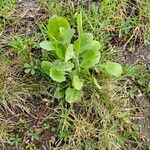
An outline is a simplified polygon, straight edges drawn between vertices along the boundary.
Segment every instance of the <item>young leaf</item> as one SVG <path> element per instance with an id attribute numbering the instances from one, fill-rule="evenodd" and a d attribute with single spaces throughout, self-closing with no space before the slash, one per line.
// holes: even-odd
<path id="1" fill-rule="evenodd" d="M 65 79 L 65 73 L 61 71 L 59 71 L 55 68 L 53 66 L 50 70 L 50 76 L 54 81 L 61 82 L 65 81 L 66 77 Z"/>
<path id="2" fill-rule="evenodd" d="M 31 67 L 35 66 L 34 65 L 33 61 L 31 61 L 30 64 Z"/>
<path id="3" fill-rule="evenodd" d="M 56 50 L 56 54 L 59 58 L 64 60 L 65 59 L 65 55 L 66 47 L 62 44 L 58 44 Z"/>
<path id="4" fill-rule="evenodd" d="M 65 44 L 69 44 L 70 43 L 73 36 L 75 32 L 75 30 L 73 29 L 68 28 L 65 32 L 65 34 L 64 34 L 62 43 L 65 45 Z"/>
<path id="5" fill-rule="evenodd" d="M 77 90 L 81 90 L 81 89 L 83 86 L 84 80 L 83 79 L 79 79 L 79 78 L 76 74 L 73 78 L 73 83 L 72 84 L 75 88 Z"/>
<path id="6" fill-rule="evenodd" d="M 34 67 L 32 68 L 36 70 L 38 67 L 36 66 L 32 66 Z"/>
<path id="7" fill-rule="evenodd" d="M 41 66 L 41 67 L 45 74 L 46 73 L 48 75 L 49 75 L 50 69 L 52 66 L 51 62 L 47 61 L 42 61 Z"/>
<path id="8" fill-rule="evenodd" d="M 55 40 L 59 41 L 59 37 L 60 31 L 59 32 L 60 27 L 63 27 L 65 29 L 70 28 L 70 24 L 69 23 L 66 19 L 62 17 L 57 17 L 59 16 L 55 15 L 53 16 L 49 19 L 48 26 L 48 30 L 49 38 L 52 40 L 57 39 Z"/>
<path id="9" fill-rule="evenodd" d="M 84 53 L 81 61 L 81 65 L 82 67 L 87 69 L 94 66 L 95 64 L 99 63 L 100 57 L 100 52 L 98 51 L 96 51 L 93 49 L 89 50 L 88 50 Z"/>
<path id="10" fill-rule="evenodd" d="M 31 70 L 31 68 L 27 68 L 26 70 L 25 68 L 25 73 L 28 74 L 29 74 L 29 73 Z"/>
<path id="11" fill-rule="evenodd" d="M 59 60 L 54 61 L 53 63 L 55 68 L 59 71 L 63 71 L 63 72 L 67 71 L 71 71 L 74 67 L 74 64 L 70 62 L 65 62 L 59 59 Z"/>
<path id="12" fill-rule="evenodd" d="M 60 89 L 59 87 L 55 89 L 57 90 L 54 92 L 54 97 L 58 99 L 60 99 L 64 97 L 65 93 L 64 89 Z"/>
<path id="13" fill-rule="evenodd" d="M 40 47 L 43 49 L 48 51 L 55 50 L 55 48 L 52 42 L 48 41 L 44 41 L 40 43 Z"/>
<path id="14" fill-rule="evenodd" d="M 75 88 L 70 88 L 70 87 L 66 89 L 65 94 L 65 100 L 69 103 L 73 103 L 81 100 L 82 95 L 83 97 L 83 93 L 80 89 L 80 91 L 73 89 Z"/>
<path id="15" fill-rule="evenodd" d="M 73 44 L 70 44 L 66 50 L 65 55 L 65 62 L 66 62 L 76 56 L 75 55 L 75 54 L 73 50 Z"/>
<path id="16" fill-rule="evenodd" d="M 33 69 L 31 69 L 31 75 L 34 75 L 35 74 L 35 70 Z"/>
<path id="17" fill-rule="evenodd" d="M 59 30 L 62 37 L 64 38 L 64 37 L 66 33 L 66 29 L 62 27 L 60 27 Z"/>
<path id="18" fill-rule="evenodd" d="M 92 43 L 92 49 L 94 49 L 96 51 L 100 49 L 100 43 L 98 41 L 94 40 Z"/>
<path id="19" fill-rule="evenodd" d="M 81 36 L 83 32 L 82 21 L 82 12 L 79 12 L 81 13 L 77 15 L 77 28 L 79 36 Z"/>
<path id="20" fill-rule="evenodd" d="M 24 68 L 30 68 L 31 67 L 30 64 L 26 63 L 24 64 Z"/>
<path id="21" fill-rule="evenodd" d="M 85 33 L 75 41 L 74 46 L 75 50 L 78 51 L 80 52 L 78 53 L 82 53 L 84 51 L 92 48 L 93 40 L 93 35 L 90 33 Z"/>
<path id="22" fill-rule="evenodd" d="M 100 66 L 102 70 L 103 71 L 109 75 L 117 78 L 121 76 L 122 72 L 122 66 L 118 63 L 113 62 L 109 61 L 105 62 L 104 64 L 100 65 Z"/>

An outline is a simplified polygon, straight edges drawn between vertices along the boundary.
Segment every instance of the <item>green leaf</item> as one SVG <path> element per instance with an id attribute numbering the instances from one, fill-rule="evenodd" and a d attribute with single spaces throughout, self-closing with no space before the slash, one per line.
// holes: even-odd
<path id="1" fill-rule="evenodd" d="M 66 47 L 62 44 L 58 44 L 56 50 L 56 55 L 60 58 L 64 60 L 65 58 Z"/>
<path id="2" fill-rule="evenodd" d="M 64 34 L 62 43 L 65 45 L 65 44 L 69 44 L 70 43 L 73 36 L 75 32 L 75 30 L 73 29 L 67 28 L 69 29 L 65 30 L 65 34 Z"/>
<path id="3" fill-rule="evenodd" d="M 41 67 L 45 74 L 46 73 L 48 76 L 49 74 L 51 66 L 52 68 L 52 63 L 48 61 L 42 61 L 41 66 Z"/>
<path id="4" fill-rule="evenodd" d="M 31 67 L 30 64 L 26 63 L 24 64 L 24 68 L 30 68 Z"/>
<path id="5" fill-rule="evenodd" d="M 145 89 L 146 92 L 150 92 L 150 86 L 147 86 Z"/>
<path id="6" fill-rule="evenodd" d="M 81 89 L 83 86 L 84 80 L 83 79 L 79 79 L 79 78 L 76 74 L 73 78 L 73 83 L 72 83 L 76 90 L 81 90 Z"/>
<path id="7" fill-rule="evenodd" d="M 33 69 L 31 69 L 31 75 L 34 75 L 35 74 L 35 70 Z"/>
<path id="8" fill-rule="evenodd" d="M 100 57 L 100 52 L 98 51 L 93 50 L 95 49 L 90 49 L 92 50 L 87 50 L 83 55 L 82 57 L 81 64 L 82 67 L 87 69 L 88 68 L 95 66 L 95 64 L 99 63 Z"/>
<path id="9" fill-rule="evenodd" d="M 29 74 L 29 73 L 31 70 L 31 68 L 27 68 L 29 69 L 25 69 L 25 73 L 28 74 Z"/>
<path id="10" fill-rule="evenodd" d="M 74 45 L 75 52 L 76 51 L 78 51 L 78 53 L 81 47 L 81 38 L 79 38 L 74 42 L 73 46 Z"/>
<path id="11" fill-rule="evenodd" d="M 80 52 L 78 53 L 82 53 L 84 51 L 92 48 L 93 40 L 93 35 L 90 33 L 85 33 L 75 41 L 74 46 L 75 50 L 78 51 Z"/>
<path id="12" fill-rule="evenodd" d="M 82 21 L 82 12 L 79 12 L 81 13 L 77 15 L 77 28 L 79 36 L 81 36 L 83 32 Z"/>
<path id="13" fill-rule="evenodd" d="M 96 51 L 100 50 L 101 45 L 100 44 L 98 41 L 94 40 L 92 44 L 92 49 L 94 49 Z"/>
<path id="14" fill-rule="evenodd" d="M 49 38 L 52 40 L 57 39 L 55 40 L 59 41 L 60 29 L 59 31 L 60 27 L 63 27 L 65 29 L 70 28 L 70 24 L 69 23 L 66 19 L 62 17 L 57 17 L 59 16 L 55 15 L 53 16 L 49 19 L 48 26 L 48 30 Z"/>
<path id="15" fill-rule="evenodd" d="M 33 61 L 31 61 L 30 64 L 31 67 L 35 66 L 34 65 Z"/>
<path id="16" fill-rule="evenodd" d="M 73 88 L 70 88 L 70 87 L 66 89 L 65 94 L 65 99 L 68 103 L 72 103 L 80 101 L 82 96 L 83 96 L 83 92 L 81 90 L 79 91 Z"/>
<path id="17" fill-rule="evenodd" d="M 50 70 L 50 76 L 54 81 L 61 82 L 65 81 L 66 77 L 65 79 L 65 73 L 61 71 L 59 71 L 55 68 L 53 66 Z"/>
<path id="18" fill-rule="evenodd" d="M 96 78 L 93 76 L 93 82 L 98 89 L 101 89 L 101 87 L 98 82 Z"/>
<path id="19" fill-rule="evenodd" d="M 34 67 L 32 68 L 36 70 L 38 67 L 36 66 L 32 66 Z"/>
<path id="20" fill-rule="evenodd" d="M 59 30 L 62 37 L 64 38 L 64 37 L 66 33 L 66 29 L 62 27 L 60 27 Z"/>
<path id="21" fill-rule="evenodd" d="M 60 60 L 55 60 L 53 63 L 54 67 L 59 71 L 63 71 L 63 72 L 67 71 L 71 71 L 74 67 L 74 64 L 70 62 L 65 62 L 59 59 Z"/>
<path id="22" fill-rule="evenodd" d="M 55 92 L 54 93 L 54 97 L 58 99 L 60 99 L 64 97 L 65 93 L 64 89 L 59 89 L 61 88 L 57 87 Z"/>
<path id="23" fill-rule="evenodd" d="M 73 44 L 70 44 L 67 49 L 65 53 L 65 60 L 66 62 L 71 59 L 75 57 L 75 54 L 73 50 Z"/>
<path id="24" fill-rule="evenodd" d="M 43 49 L 48 51 L 55 50 L 55 48 L 52 42 L 48 41 L 43 41 L 40 43 L 40 47 Z"/>
<path id="25" fill-rule="evenodd" d="M 102 72 L 103 71 L 109 75 L 110 76 L 117 77 L 117 78 L 121 76 L 122 72 L 122 66 L 118 63 L 113 62 L 109 61 L 108 61 L 103 64 L 99 66 L 102 68 Z"/>
<path id="26" fill-rule="evenodd" d="M 2 7 L 4 3 L 4 0 L 0 0 L 0 7 Z"/>

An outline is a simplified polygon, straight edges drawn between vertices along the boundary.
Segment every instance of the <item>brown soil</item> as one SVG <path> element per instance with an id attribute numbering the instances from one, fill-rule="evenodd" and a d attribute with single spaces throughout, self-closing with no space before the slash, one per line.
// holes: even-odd
<path id="1" fill-rule="evenodd" d="M 136 117 L 136 122 L 139 128 L 140 136 L 141 140 L 141 144 L 139 146 L 139 150 L 149 150 L 150 148 L 150 93 L 145 93 L 140 85 L 137 85 L 138 91 L 139 94 L 134 98 L 134 100 L 137 104 L 139 107 L 139 112 L 136 114 L 135 119 Z M 142 46 L 134 48 L 135 49 L 131 52 L 130 53 L 127 49 L 123 51 L 122 50 L 122 49 L 119 50 L 119 54 L 118 55 L 115 59 L 117 59 L 115 60 L 124 63 L 122 64 L 127 64 L 142 65 L 144 68 L 143 72 L 150 73 L 150 45 L 146 45 L 148 46 Z"/>
<path id="2" fill-rule="evenodd" d="M 141 95 L 138 99 L 140 107 L 140 112 L 138 118 L 139 116 L 138 120 L 138 124 L 140 133 L 141 140 L 143 141 L 143 145 L 141 145 L 141 150 L 149 150 L 150 148 L 150 94 L 145 94 Z"/>
<path id="3" fill-rule="evenodd" d="M 139 102 L 139 108 L 140 112 L 138 118 L 138 123 L 140 134 L 141 140 L 143 141 L 143 145 L 141 147 L 142 150 L 149 150 L 150 148 L 150 93 L 145 93 L 141 92 L 141 95 L 140 93 L 137 99 L 138 104 Z M 134 63 L 141 64 L 146 67 L 145 68 L 146 72 L 149 72 L 150 74 L 150 45 L 148 46 L 144 46 L 138 49 L 135 53 L 131 55 L 131 57 Z"/>
<path id="4" fill-rule="evenodd" d="M 133 48 L 131 52 L 128 51 L 128 49 L 123 50 L 121 49 L 118 50 L 119 53 L 117 58 L 116 59 L 116 60 L 121 62 L 125 64 L 140 64 L 143 66 L 144 66 L 144 68 L 146 72 L 150 71 L 150 45 L 145 46 L 143 45 L 139 46 L 138 44 L 138 46 Z"/>

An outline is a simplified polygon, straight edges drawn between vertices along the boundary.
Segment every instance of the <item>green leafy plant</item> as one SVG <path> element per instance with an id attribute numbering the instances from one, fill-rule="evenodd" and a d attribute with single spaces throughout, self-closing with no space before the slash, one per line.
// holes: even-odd
<path id="1" fill-rule="evenodd" d="M 24 68 L 25 68 L 24 72 L 27 74 L 35 75 L 37 67 L 36 64 L 35 66 L 33 62 L 28 63 L 30 64 L 26 63 L 24 64 Z"/>
<path id="2" fill-rule="evenodd" d="M 8 138 L 10 142 L 11 145 L 15 145 L 14 144 L 17 146 L 22 143 L 22 139 L 23 138 L 19 137 L 19 134 L 15 134 L 11 133 L 8 135 Z"/>
<path id="3" fill-rule="evenodd" d="M 71 28 L 69 23 L 65 18 L 57 16 L 57 15 L 52 16 L 49 20 L 47 28 L 48 28 L 48 34 L 50 41 L 43 41 L 40 43 L 40 47 L 45 50 L 51 53 L 54 59 L 54 60 L 49 61 L 45 60 L 41 62 L 41 67 L 44 73 L 48 75 L 53 80 L 59 83 L 64 82 L 66 82 L 67 89 L 66 87 L 65 91 L 65 98 L 67 102 L 71 103 L 79 101 L 83 95 L 83 88 L 86 84 L 87 81 L 93 81 L 97 88 L 101 89 L 100 88 L 96 79 L 90 72 L 91 69 L 94 69 L 95 65 L 101 69 L 111 76 L 118 77 L 120 77 L 122 72 L 122 68 L 120 64 L 111 62 L 107 62 L 102 64 L 99 64 L 100 58 L 100 43 L 97 41 L 93 39 L 93 35 L 90 33 L 86 33 L 83 31 L 82 24 L 82 13 L 80 13 L 77 17 L 77 24 L 78 38 L 74 41 L 72 40 L 75 33 L 75 30 Z M 55 95 L 60 96 L 58 93 L 58 88 Z"/>
<path id="4" fill-rule="evenodd" d="M 35 141 L 39 140 L 39 132 L 36 130 L 31 130 L 29 133 L 30 137 L 32 142 Z"/>

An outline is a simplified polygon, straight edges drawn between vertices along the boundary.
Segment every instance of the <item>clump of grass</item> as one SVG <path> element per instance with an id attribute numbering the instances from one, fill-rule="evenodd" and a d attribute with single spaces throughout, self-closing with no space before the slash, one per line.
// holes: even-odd
<path id="1" fill-rule="evenodd" d="M 6 18 L 6 19 L 12 14 L 15 9 L 16 4 L 16 0 L 5 0 L 7 1 L 1 0 L 0 5 L 0 16 Z"/>
<path id="2" fill-rule="evenodd" d="M 2 33 L 6 24 L 8 18 L 14 13 L 16 6 L 16 0 L 1 0 L 0 3 L 0 37 Z"/>

